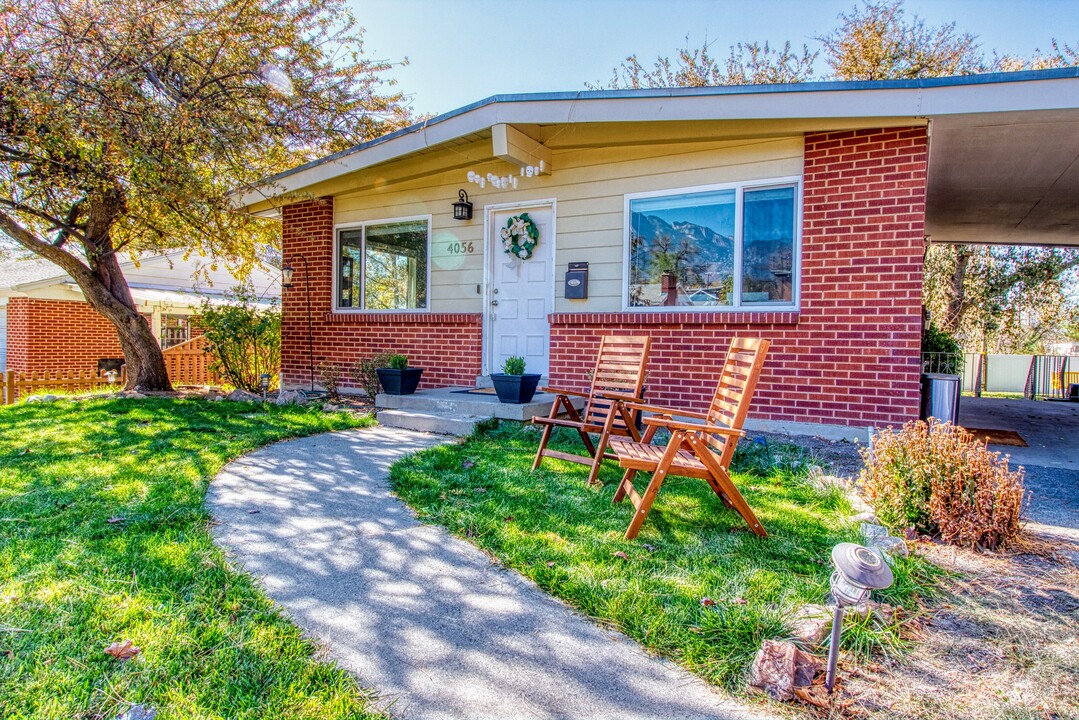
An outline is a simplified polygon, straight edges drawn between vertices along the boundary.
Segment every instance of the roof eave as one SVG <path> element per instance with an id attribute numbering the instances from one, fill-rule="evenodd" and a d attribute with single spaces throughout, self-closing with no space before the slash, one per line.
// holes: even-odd
<path id="1" fill-rule="evenodd" d="M 757 85 L 549 93 L 493 96 L 420 123 L 273 176 L 254 189 L 239 194 L 236 205 L 273 216 L 272 200 L 374 165 L 417 152 L 500 123 L 547 124 L 628 121 L 822 119 L 893 117 L 929 118 L 942 115 L 1056 109 L 1075 106 L 1074 95 L 1064 89 L 1079 87 L 1079 67 L 1048 70 L 907 80 L 802 83 L 785 85 Z"/>

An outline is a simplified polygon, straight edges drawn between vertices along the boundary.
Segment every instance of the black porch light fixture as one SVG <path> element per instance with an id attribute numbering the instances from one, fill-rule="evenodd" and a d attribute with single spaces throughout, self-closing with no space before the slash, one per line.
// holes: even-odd
<path id="1" fill-rule="evenodd" d="M 313 346 L 313 335 L 312 328 L 310 275 L 307 259 L 301 254 L 297 253 L 291 256 L 282 267 L 282 287 L 287 290 L 293 287 L 293 279 L 294 269 L 292 264 L 295 259 L 303 262 L 305 271 L 306 287 L 307 315 L 309 358 L 310 391 L 314 393 Z"/>
<path id="2" fill-rule="evenodd" d="M 453 203 L 454 212 L 453 216 L 455 220 L 470 220 L 473 216 L 473 204 L 468 199 L 467 193 L 462 189 L 459 192 L 459 200 Z"/>

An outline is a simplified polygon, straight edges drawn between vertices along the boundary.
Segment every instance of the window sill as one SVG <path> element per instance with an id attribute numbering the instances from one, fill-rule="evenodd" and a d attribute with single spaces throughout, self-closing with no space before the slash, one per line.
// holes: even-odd
<path id="1" fill-rule="evenodd" d="M 418 311 L 391 311 L 325 312 L 323 318 L 325 322 L 337 324 L 398 325 L 407 324 L 479 324 L 482 319 L 481 313 L 435 313 L 425 310 Z"/>
<path id="2" fill-rule="evenodd" d="M 584 313 L 586 312 L 556 313 L 549 316 L 551 325 L 607 325 L 612 324 L 635 325 L 745 325 L 763 324 L 776 325 L 795 325 L 799 323 L 800 313 L 797 309 L 781 310 L 681 311 L 633 311 Z"/>

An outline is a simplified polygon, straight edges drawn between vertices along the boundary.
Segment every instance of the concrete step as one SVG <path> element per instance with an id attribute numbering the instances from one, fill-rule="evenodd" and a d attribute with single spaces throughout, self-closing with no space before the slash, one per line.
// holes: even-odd
<path id="1" fill-rule="evenodd" d="M 555 395 L 539 393 L 528 404 L 502 404 L 494 394 L 472 394 L 456 392 L 464 388 L 437 388 L 418 391 L 411 395 L 397 395 L 377 394 L 375 404 L 377 408 L 398 410 L 451 417 L 475 416 L 481 418 L 496 418 L 528 422 L 534 415 L 548 415 L 555 400 Z M 583 407 L 583 399 L 574 399 L 577 408 Z"/>
<path id="2" fill-rule="evenodd" d="M 463 416 L 457 414 L 408 410 L 382 409 L 377 412 L 376 418 L 382 426 L 447 435 L 466 436 L 472 433 L 477 423 L 486 418 L 475 416 Z"/>

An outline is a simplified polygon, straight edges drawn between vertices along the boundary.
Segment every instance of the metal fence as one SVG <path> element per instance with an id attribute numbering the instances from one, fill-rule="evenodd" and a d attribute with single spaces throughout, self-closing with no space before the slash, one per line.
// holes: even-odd
<path id="1" fill-rule="evenodd" d="M 922 353 L 922 372 L 927 373 L 942 373 L 962 376 L 962 392 L 981 396 L 982 392 L 1018 394 L 1030 399 L 1053 398 L 1065 398 L 1070 385 L 1079 383 L 1079 356 L 1045 355 L 991 354 L 967 353 L 960 355 L 949 353 Z"/>

